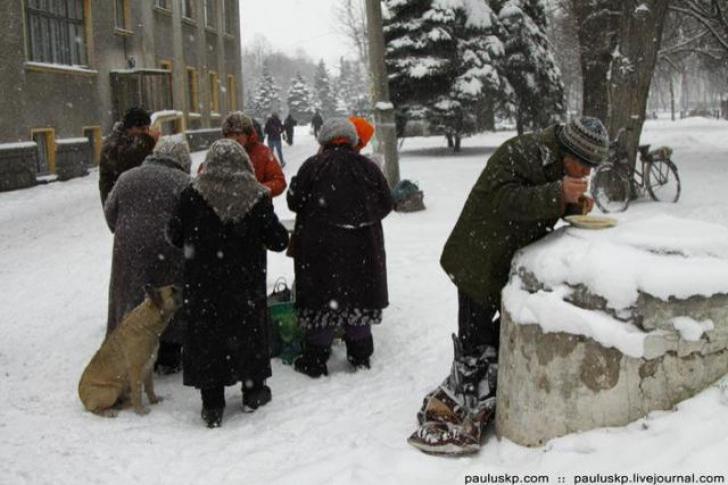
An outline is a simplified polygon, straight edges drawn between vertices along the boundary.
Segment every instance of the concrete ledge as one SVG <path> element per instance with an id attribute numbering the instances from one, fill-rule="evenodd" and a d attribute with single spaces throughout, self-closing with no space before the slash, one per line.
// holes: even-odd
<path id="1" fill-rule="evenodd" d="M 553 438 L 571 433 L 604 427 L 623 426 L 642 417 L 655 410 L 669 410 L 679 402 L 700 392 L 728 373 L 728 295 L 719 294 L 709 297 L 671 298 L 666 301 L 641 293 L 637 303 L 625 317 L 640 324 L 644 333 L 644 355 L 640 357 L 630 356 L 615 348 L 606 346 L 587 336 L 563 332 L 545 332 L 539 324 L 518 324 L 505 306 L 502 310 L 499 360 L 496 427 L 497 434 L 525 446 L 540 446 Z M 590 293 L 583 287 L 573 287 L 567 303 L 578 309 L 607 315 L 611 312 L 604 299 Z M 696 338 L 686 339 L 677 319 L 688 315 L 692 321 L 709 320 L 712 324 Z M 521 268 L 511 277 L 520 279 L 521 288 L 530 294 L 550 292 L 533 276 Z"/>
<path id="2" fill-rule="evenodd" d="M 191 151 L 195 151 L 206 150 L 213 142 L 222 138 L 222 132 L 220 128 L 209 128 L 211 129 L 189 130 L 185 132 Z"/>
<path id="3" fill-rule="evenodd" d="M 84 138 L 78 138 L 76 139 L 60 139 L 56 141 L 56 172 L 59 181 L 67 180 L 88 174 L 88 166 L 90 165 L 92 158 L 90 147 L 88 140 Z"/>
<path id="4" fill-rule="evenodd" d="M 0 144 L 0 191 L 6 191 L 30 187 L 36 185 L 36 168 L 37 146 L 36 142 L 22 142 L 18 143 Z"/>

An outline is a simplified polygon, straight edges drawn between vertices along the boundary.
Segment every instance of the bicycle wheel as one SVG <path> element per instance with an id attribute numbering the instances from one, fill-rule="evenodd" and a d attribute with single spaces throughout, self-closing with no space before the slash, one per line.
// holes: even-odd
<path id="1" fill-rule="evenodd" d="M 619 168 L 614 165 L 609 164 L 599 167 L 596 171 L 592 179 L 591 192 L 593 198 L 597 206 L 605 213 L 616 212 L 622 212 L 626 210 L 630 202 L 631 185 L 628 177 L 626 171 Z"/>
<path id="2" fill-rule="evenodd" d="M 677 168 L 671 160 L 654 160 L 650 165 L 646 175 L 645 185 L 650 195 L 655 201 L 666 202 L 677 202 L 680 196 L 681 189 L 680 180 L 678 175 Z"/>

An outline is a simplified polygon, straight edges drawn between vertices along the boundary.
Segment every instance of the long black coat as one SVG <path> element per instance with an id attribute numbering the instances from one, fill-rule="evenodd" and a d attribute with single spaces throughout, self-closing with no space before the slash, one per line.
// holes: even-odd
<path id="1" fill-rule="evenodd" d="M 187 327 L 183 357 L 184 385 L 207 388 L 233 384 L 247 379 L 261 380 L 271 376 L 266 315 L 266 248 L 275 251 L 284 251 L 288 242 L 288 233 L 276 217 L 270 197 L 263 197 L 244 218 L 237 222 L 223 223 L 194 187 L 189 186 L 182 192 L 180 202 L 168 228 L 170 242 L 185 251 L 184 280 L 184 310 Z"/>
<path id="2" fill-rule="evenodd" d="M 392 198 L 386 179 L 375 164 L 349 147 L 325 147 L 321 153 L 308 159 L 291 182 L 287 197 L 289 208 L 297 214 L 293 240 L 294 263 L 296 282 L 296 304 L 298 308 L 321 309 L 331 307 L 365 309 L 381 309 L 388 305 L 386 258 L 381 220 L 392 210 Z"/>

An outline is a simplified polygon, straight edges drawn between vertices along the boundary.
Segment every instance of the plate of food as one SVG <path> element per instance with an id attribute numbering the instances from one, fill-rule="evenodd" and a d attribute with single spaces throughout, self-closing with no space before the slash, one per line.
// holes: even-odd
<path id="1" fill-rule="evenodd" d="M 573 215 L 565 217 L 565 220 L 574 227 L 585 229 L 604 229 L 616 226 L 618 221 L 616 219 L 604 216 L 590 215 Z"/>

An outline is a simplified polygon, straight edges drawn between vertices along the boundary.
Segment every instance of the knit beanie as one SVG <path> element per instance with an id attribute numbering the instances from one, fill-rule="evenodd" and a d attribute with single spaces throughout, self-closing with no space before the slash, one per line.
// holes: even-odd
<path id="1" fill-rule="evenodd" d="M 131 107 L 125 114 L 123 120 L 123 125 L 125 129 L 129 129 L 135 127 L 142 127 L 151 125 L 151 118 L 148 112 L 142 108 L 136 107 Z"/>
<path id="2" fill-rule="evenodd" d="M 221 125 L 223 136 L 236 133 L 237 134 L 244 134 L 251 135 L 254 131 L 253 121 L 241 111 L 234 111 L 225 116 Z"/>
<path id="3" fill-rule="evenodd" d="M 356 129 L 353 123 L 345 118 L 334 118 L 326 121 L 321 128 L 318 138 L 320 145 L 323 146 L 334 144 L 347 144 L 355 147 L 358 142 L 358 137 Z"/>
<path id="4" fill-rule="evenodd" d="M 363 149 L 367 145 L 371 139 L 375 131 L 374 126 L 365 119 L 360 117 L 352 116 L 348 119 L 355 127 L 359 140 L 359 141 L 355 148 L 359 151 Z"/>
<path id="5" fill-rule="evenodd" d="M 592 167 L 596 167 L 607 158 L 609 147 L 609 137 L 606 129 L 603 124 L 599 119 L 591 117 L 575 117 L 563 126 L 557 132 L 557 136 L 561 145 L 564 150 L 580 159 L 584 163 Z"/>

